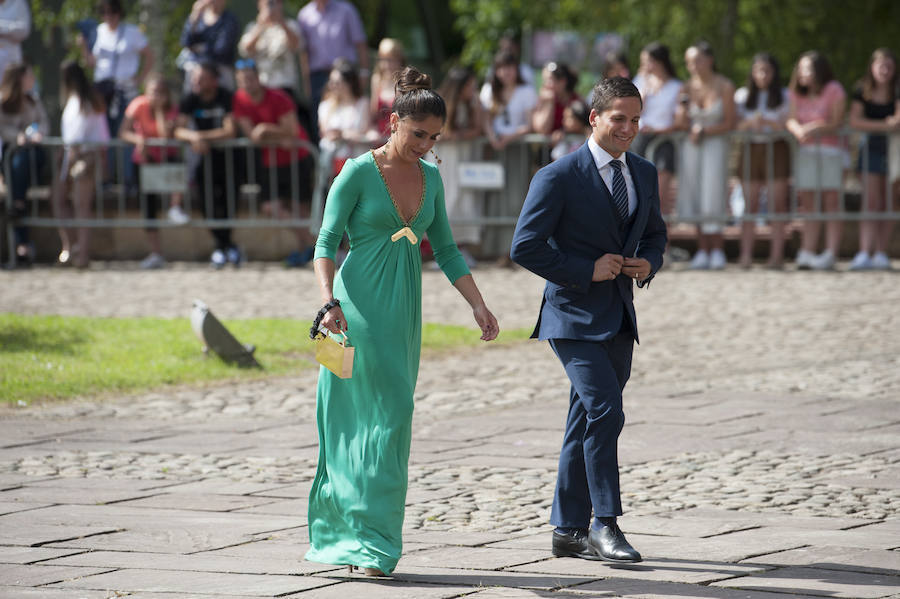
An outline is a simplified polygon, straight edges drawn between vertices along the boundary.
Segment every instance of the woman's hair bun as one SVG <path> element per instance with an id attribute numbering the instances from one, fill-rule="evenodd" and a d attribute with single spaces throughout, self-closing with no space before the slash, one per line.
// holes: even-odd
<path id="1" fill-rule="evenodd" d="M 414 67 L 408 66 L 399 72 L 395 87 L 395 92 L 397 96 L 421 89 L 428 90 L 432 89 L 432 80 L 430 76 L 421 72 Z"/>

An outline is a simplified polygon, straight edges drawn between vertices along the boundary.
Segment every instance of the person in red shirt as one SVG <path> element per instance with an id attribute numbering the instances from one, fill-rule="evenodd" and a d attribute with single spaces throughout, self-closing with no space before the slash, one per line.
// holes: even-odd
<path id="1" fill-rule="evenodd" d="M 295 205 L 299 205 L 300 218 L 308 218 L 310 211 L 310 183 L 309 152 L 301 147 L 295 147 L 298 140 L 309 141 L 309 135 L 299 124 L 294 103 L 288 95 L 281 90 L 264 87 L 260 82 L 255 62 L 251 59 L 242 59 L 235 64 L 238 88 L 233 97 L 232 113 L 242 133 L 258 147 L 258 162 L 261 166 L 257 179 L 262 189 L 262 211 L 274 218 L 291 215 Z M 308 229 L 298 228 L 296 232 L 299 248 L 286 259 L 287 266 L 301 266 L 309 262 L 313 254 L 313 239 Z M 297 169 L 297 189 L 292 186 L 292 169 Z M 285 207 L 285 200 L 289 200 L 290 208 Z"/>
<path id="2" fill-rule="evenodd" d="M 140 178 L 142 165 L 150 163 L 175 162 L 178 157 L 178 149 L 173 146 L 167 147 L 146 145 L 148 140 L 173 138 L 177 107 L 172 100 L 170 86 L 160 74 L 151 74 L 147 80 L 144 94 L 138 96 L 128 104 L 119 131 L 119 138 L 134 145 L 132 161 L 140 167 L 138 173 Z M 148 226 L 146 230 L 150 253 L 141 263 L 141 268 L 152 269 L 165 267 L 165 260 L 162 254 L 159 230 L 156 226 Z M 180 194 L 171 194 L 168 218 L 176 224 L 184 224 L 190 219 L 181 207 L 182 199 Z M 148 220 L 155 220 L 162 202 L 159 194 L 146 194 L 144 205 L 144 217 Z"/>

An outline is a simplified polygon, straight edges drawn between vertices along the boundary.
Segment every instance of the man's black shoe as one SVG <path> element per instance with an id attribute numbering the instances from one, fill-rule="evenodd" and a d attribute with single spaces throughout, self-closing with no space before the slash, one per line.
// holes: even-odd
<path id="1" fill-rule="evenodd" d="M 577 530 L 571 533 L 560 533 L 554 529 L 552 537 L 552 552 L 554 556 L 561 557 L 573 557 L 590 560 L 598 560 L 602 559 L 588 543 L 588 534 L 583 530 Z"/>
<path id="2" fill-rule="evenodd" d="M 587 537 L 587 542 L 600 558 L 607 561 L 621 563 L 636 563 L 642 561 L 641 555 L 629 544 L 620 528 L 615 523 L 596 530 L 591 528 Z"/>

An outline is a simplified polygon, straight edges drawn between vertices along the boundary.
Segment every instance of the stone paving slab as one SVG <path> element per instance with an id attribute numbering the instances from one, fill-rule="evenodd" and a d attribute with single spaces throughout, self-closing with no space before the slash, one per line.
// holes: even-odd
<path id="1" fill-rule="evenodd" d="M 14 501 L 4 501 L 0 502 L 0 516 L 13 513 L 46 507 L 52 504 L 12 500 Z"/>
<path id="2" fill-rule="evenodd" d="M 8 586 L 4 584 L 0 584 L 0 598 L 7 599 L 110 599 L 110 594 L 105 591 L 88 591 L 80 590 L 75 593 L 71 590 L 54 589 L 47 587 L 32 588 L 17 586 Z"/>
<path id="3" fill-rule="evenodd" d="M 6 544 L 24 546 L 37 546 L 49 544 L 70 543 L 76 543 L 95 536 L 115 533 L 118 529 L 110 526 L 81 526 L 70 524 L 32 524 L 16 525 L 4 521 L 2 542 Z M 0 582 L 4 581 L 0 577 Z"/>
<path id="4" fill-rule="evenodd" d="M 886 597 L 895 594 L 900 587 L 900 576 L 892 576 L 799 567 L 792 567 L 752 575 L 743 578 L 713 583 L 716 586 L 754 590 L 767 590 L 782 593 L 793 593 L 852 599 L 865 599 Z"/>
<path id="5" fill-rule="evenodd" d="M 210 595 L 225 594 L 264 597 L 272 597 L 294 593 L 332 584 L 331 580 L 299 576 L 233 574 L 223 573 L 189 572 L 181 570 L 166 571 L 158 570 L 122 569 L 117 571 L 59 583 L 52 585 L 57 588 L 100 590 L 104 589 L 170 593 L 194 593 Z"/>
<path id="6" fill-rule="evenodd" d="M 807 547 L 749 559 L 741 563 L 756 563 L 781 566 L 807 566 L 824 569 L 837 570 L 844 570 L 877 574 L 900 575 L 900 552 L 888 550 L 862 550 L 857 547 L 826 546 Z"/>
<path id="7" fill-rule="evenodd" d="M 496 570 L 547 559 L 547 550 L 538 551 L 523 549 L 512 549 L 477 547 L 444 547 L 415 553 L 404 558 L 404 571 L 409 567 L 443 567 L 473 569 Z"/>
<path id="8" fill-rule="evenodd" d="M 284 515 L 290 515 L 283 512 L 257 512 L 250 509 L 272 503 L 272 499 L 257 497 L 230 495 L 178 493 L 162 493 L 144 498 L 119 502 L 123 505 L 145 508 L 157 508 L 204 511 L 225 512 L 237 511 L 252 513 L 280 513 Z"/>
<path id="9" fill-rule="evenodd" d="M 58 558 L 78 553 L 78 550 L 63 550 L 40 547 L 0 546 L 0 563 L 9 564 L 30 564 Z"/>
<path id="10" fill-rule="evenodd" d="M 425 566 L 419 566 L 404 567 L 399 571 L 395 571 L 395 577 L 399 580 L 424 584 L 447 584 L 466 585 L 472 588 L 495 586 L 512 587 L 519 589 L 534 589 L 547 590 L 565 588 L 589 582 L 599 577 L 593 574 L 577 575 L 534 572 L 520 572 L 511 570 L 499 571 L 487 569 Z"/>
<path id="11" fill-rule="evenodd" d="M 467 596 L 475 590 L 470 586 L 457 585 L 450 581 L 444 581 L 432 584 L 415 582 L 411 583 L 400 580 L 360 580 L 364 576 L 357 574 L 350 577 L 338 579 L 339 584 L 322 588 L 318 588 L 297 596 L 319 599 L 347 599 L 351 597 L 370 599 L 448 599 Z"/>
<path id="12" fill-rule="evenodd" d="M 840 530 L 853 528 L 880 522 L 876 520 L 869 520 L 861 518 L 847 517 L 821 517 L 813 516 L 807 517 L 783 513 L 765 513 L 719 509 L 707 507 L 689 508 L 679 513 L 677 517 L 706 519 L 728 523 L 745 528 L 758 528 L 764 526 L 788 526 L 792 528 L 801 528 L 813 530 Z"/>
<path id="13" fill-rule="evenodd" d="M 766 570 L 768 566 L 753 564 L 741 564 L 695 560 L 687 558 L 672 559 L 649 557 L 645 553 L 644 561 L 638 564 L 621 565 L 595 561 L 564 559 L 555 559 L 509 568 L 508 571 L 566 575 L 592 576 L 599 578 L 616 578 L 657 582 L 661 581 L 694 584 L 707 584 L 736 577 L 748 575 Z"/>
<path id="14" fill-rule="evenodd" d="M 187 555 L 172 553 L 163 554 L 139 552 L 93 551 L 65 557 L 55 558 L 43 563 L 57 566 L 108 567 L 108 568 L 149 570 L 223 573 L 238 574 L 260 574 L 293 575 L 298 574 L 297 559 L 293 559 L 284 554 L 280 557 L 270 556 L 259 558 L 237 557 L 206 552 Z"/>
<path id="15" fill-rule="evenodd" d="M 787 597 L 813 597 L 810 595 L 790 594 L 743 590 L 678 583 L 621 581 L 616 579 L 607 579 L 602 581 L 589 583 L 581 586 L 568 589 L 570 593 L 580 598 L 587 596 L 604 596 L 627 597 L 633 599 L 783 599 Z M 610 587 L 615 590 L 609 592 Z"/>
<path id="16" fill-rule="evenodd" d="M 108 567 L 95 568 L 43 565 L 0 564 L 0 580 L 9 585 L 26 587 L 46 585 L 78 580 L 84 577 L 90 577 L 113 570 Z"/>

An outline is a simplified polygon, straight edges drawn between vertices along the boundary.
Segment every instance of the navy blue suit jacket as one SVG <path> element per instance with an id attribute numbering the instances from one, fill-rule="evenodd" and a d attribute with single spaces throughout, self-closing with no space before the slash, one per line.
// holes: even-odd
<path id="1" fill-rule="evenodd" d="M 646 286 L 661 266 L 667 239 L 666 225 L 660 213 L 657 170 L 650 162 L 628 151 L 626 160 L 638 199 L 630 230 L 624 235 L 613 207 L 612 198 L 597 169 L 587 142 L 579 149 L 539 170 L 533 178 L 517 223 L 510 254 L 515 262 L 547 280 L 538 321 L 532 336 L 541 339 L 571 339 L 600 341 L 613 337 L 622 326 L 624 310 L 638 341 L 637 325 L 633 303 L 633 280 L 623 274 L 610 281 L 591 282 L 595 260 L 607 253 L 647 259 L 651 266 L 651 274 L 637 285 Z"/>

